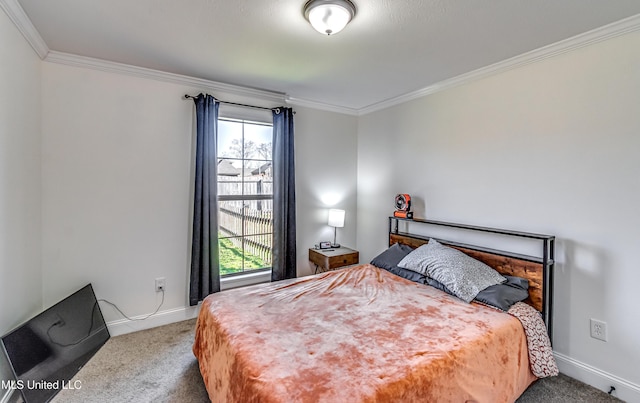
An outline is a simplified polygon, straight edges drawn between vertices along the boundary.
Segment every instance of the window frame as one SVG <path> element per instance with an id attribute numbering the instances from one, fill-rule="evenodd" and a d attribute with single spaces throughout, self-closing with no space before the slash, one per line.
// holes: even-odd
<path id="1" fill-rule="evenodd" d="M 228 239 L 237 238 L 241 239 L 243 257 L 242 262 L 242 266 L 239 271 L 220 275 L 223 288 L 232 288 L 233 287 L 270 281 L 270 274 L 272 270 L 272 261 L 269 262 L 270 266 L 258 268 L 245 268 L 245 258 L 246 254 L 245 243 L 246 238 L 261 235 L 270 235 L 273 240 L 273 226 L 270 232 L 251 234 L 248 235 L 244 233 L 245 224 L 245 217 L 243 213 L 241 220 L 242 220 L 242 234 L 238 236 L 220 236 L 219 239 Z M 266 121 L 257 120 L 255 115 L 245 118 L 238 116 L 237 110 L 228 117 L 223 113 L 219 114 L 218 121 L 223 121 L 243 124 L 242 131 L 241 157 L 229 157 L 221 156 L 221 150 L 216 147 L 216 160 L 219 161 L 223 159 L 235 161 L 240 161 L 242 168 L 242 173 L 244 173 L 246 161 L 261 161 L 270 162 L 273 167 L 273 154 L 270 159 L 262 158 L 245 158 L 244 152 L 245 142 L 245 125 L 258 125 L 273 128 L 272 122 Z M 227 201 L 232 202 L 259 201 L 273 201 L 273 192 L 266 194 L 244 194 L 245 190 L 245 179 L 242 175 L 242 194 L 238 195 L 217 195 L 218 202 L 223 202 Z M 272 258 L 273 245 L 271 245 L 270 253 Z M 220 206 L 219 204 L 217 214 L 220 214 Z M 273 134 L 271 137 L 271 144 L 273 144 Z M 220 223 L 217 228 L 220 232 Z M 223 285 L 228 283 L 227 287 Z M 216 183 L 220 183 L 217 179 Z"/>

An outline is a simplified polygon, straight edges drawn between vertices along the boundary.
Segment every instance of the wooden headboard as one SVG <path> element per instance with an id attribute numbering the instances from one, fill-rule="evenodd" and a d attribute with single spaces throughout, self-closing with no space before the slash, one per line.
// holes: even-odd
<path id="1" fill-rule="evenodd" d="M 399 223 L 403 221 L 434 226 L 439 226 L 504 235 L 511 237 L 528 238 L 543 242 L 540 257 L 524 255 L 446 240 L 438 237 L 432 237 L 441 243 L 459 250 L 493 268 L 501 274 L 521 277 L 529 280 L 529 298 L 524 301 L 542 313 L 551 340 L 552 338 L 552 317 L 553 279 L 551 273 L 554 263 L 554 236 L 507 230 L 420 219 L 408 219 L 389 217 L 389 246 L 398 243 L 405 244 L 415 248 L 428 242 L 430 236 L 398 231 Z"/>

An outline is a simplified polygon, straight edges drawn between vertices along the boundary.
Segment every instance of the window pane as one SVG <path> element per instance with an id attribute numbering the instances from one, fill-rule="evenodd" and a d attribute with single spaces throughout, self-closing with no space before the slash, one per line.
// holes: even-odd
<path id="1" fill-rule="evenodd" d="M 220 276 L 242 272 L 247 270 L 267 268 L 271 267 L 271 246 L 272 234 L 265 234 L 247 237 L 243 237 L 219 238 L 219 246 Z"/>
<path id="2" fill-rule="evenodd" d="M 231 237 L 264 234 L 271 234 L 273 226 L 272 219 L 272 200 L 245 200 L 243 201 L 219 201 L 218 223 L 219 227 L 220 237 Z"/>
<path id="3" fill-rule="evenodd" d="M 229 177 L 219 176 L 217 185 L 218 189 L 218 195 L 242 195 L 242 178 L 236 177 Z"/>
<path id="4" fill-rule="evenodd" d="M 271 236 L 273 226 L 272 219 L 272 214 L 271 210 L 266 210 L 264 205 L 268 201 L 245 201 L 245 206 L 243 210 L 244 224 L 243 233 L 245 236 L 250 235 L 260 235 L 267 234 Z M 262 209 L 257 209 L 254 207 L 262 207 Z"/>
<path id="5" fill-rule="evenodd" d="M 244 258 L 242 248 L 243 240 L 242 242 L 242 237 L 236 237 L 232 238 L 219 238 L 219 250 L 220 272 L 220 276 L 244 271 L 243 270 L 243 262 Z"/>
<path id="6" fill-rule="evenodd" d="M 243 181 L 242 172 L 242 160 L 228 159 L 218 159 L 218 179 L 217 186 L 219 195 L 242 195 L 242 185 Z"/>
<path id="7" fill-rule="evenodd" d="M 250 236 L 245 237 L 245 245 L 244 264 L 245 270 L 256 269 L 271 267 L 271 246 L 272 234 L 266 234 L 262 235 Z"/>
<path id="8" fill-rule="evenodd" d="M 273 131 L 272 126 L 253 124 L 246 124 L 245 127 L 244 139 L 246 147 L 251 149 L 251 155 L 249 155 L 245 158 L 250 158 L 268 160 L 272 160 L 272 145 Z"/>
<path id="9" fill-rule="evenodd" d="M 218 120 L 218 135 L 217 154 L 219 158 L 225 157 L 238 158 L 242 158 L 242 137 L 243 123 L 241 122 L 222 120 Z"/>
<path id="10" fill-rule="evenodd" d="M 271 232 L 272 221 L 273 201 L 272 199 L 267 199 L 263 200 L 257 199 L 259 200 L 244 200 L 244 207 L 245 215 L 246 219 L 251 220 L 268 220 L 270 228 L 268 231 L 259 231 L 247 232 L 246 235 L 251 235 L 256 233 Z"/>
<path id="11" fill-rule="evenodd" d="M 244 195 L 268 195 L 272 194 L 272 170 L 271 161 L 261 160 L 246 160 L 244 170 L 245 174 L 244 178 Z"/>
<path id="12" fill-rule="evenodd" d="M 243 201 L 219 201 L 218 214 L 219 237 L 234 237 L 243 236 Z"/>

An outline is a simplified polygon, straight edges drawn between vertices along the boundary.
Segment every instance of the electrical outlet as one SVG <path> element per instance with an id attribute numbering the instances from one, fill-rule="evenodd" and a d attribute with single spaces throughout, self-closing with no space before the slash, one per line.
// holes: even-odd
<path id="1" fill-rule="evenodd" d="M 597 339 L 607 342 L 607 326 L 606 322 L 594 319 L 590 319 L 590 329 L 591 337 Z"/>
<path id="2" fill-rule="evenodd" d="M 155 279 L 155 288 L 156 292 L 164 291 L 166 290 L 165 285 L 166 287 L 165 279 L 164 277 L 160 277 Z"/>

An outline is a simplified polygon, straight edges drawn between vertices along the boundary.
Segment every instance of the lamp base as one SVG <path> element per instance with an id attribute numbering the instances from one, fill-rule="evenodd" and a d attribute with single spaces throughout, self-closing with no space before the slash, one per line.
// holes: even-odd
<path id="1" fill-rule="evenodd" d="M 338 228 L 334 227 L 334 240 L 332 244 L 331 243 L 331 248 L 340 248 L 340 243 L 339 245 L 336 241 L 337 229 Z"/>

